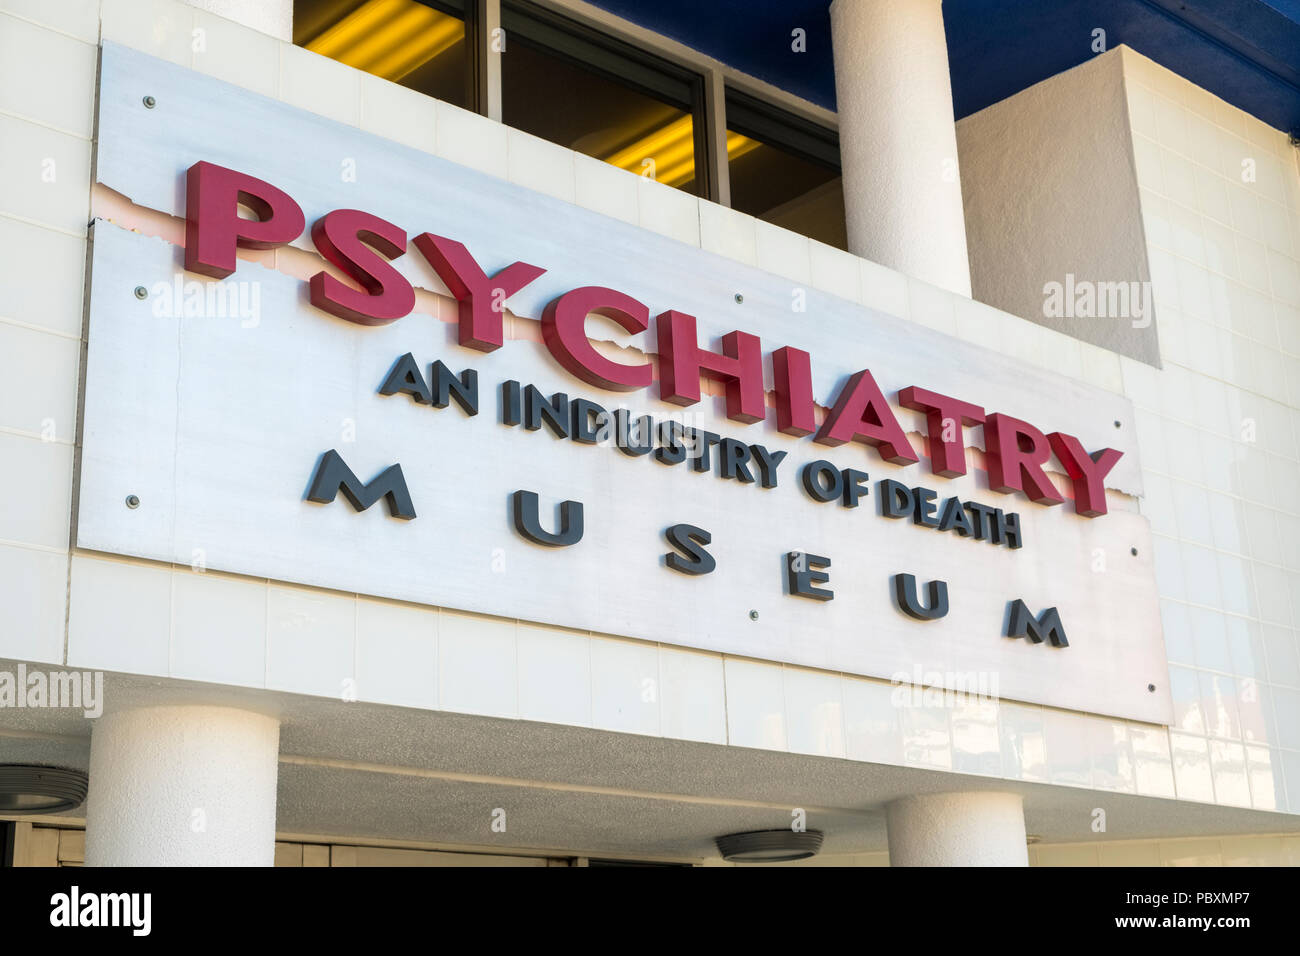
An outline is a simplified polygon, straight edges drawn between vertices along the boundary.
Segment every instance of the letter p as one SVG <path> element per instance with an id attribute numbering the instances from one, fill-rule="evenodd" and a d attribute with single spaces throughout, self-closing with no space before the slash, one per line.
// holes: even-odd
<path id="1" fill-rule="evenodd" d="M 224 167 L 200 161 L 187 170 L 185 269 L 220 280 L 234 273 L 237 262 L 237 247 L 267 249 L 287 244 L 302 234 L 305 226 L 305 217 L 300 207 L 289 195 L 266 182 Z M 258 218 L 245 219 L 238 216 L 241 204 L 250 209 Z"/>

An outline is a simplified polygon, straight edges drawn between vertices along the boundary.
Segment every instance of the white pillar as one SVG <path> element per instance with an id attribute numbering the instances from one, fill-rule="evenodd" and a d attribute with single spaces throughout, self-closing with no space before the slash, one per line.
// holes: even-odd
<path id="1" fill-rule="evenodd" d="M 292 41 L 293 0 L 184 0 L 190 5 L 223 18 L 263 32 L 283 41 Z"/>
<path id="2" fill-rule="evenodd" d="M 92 730 L 87 808 L 86 865 L 153 866 L 271 866 L 274 856 L 279 733 L 279 720 L 259 713 L 221 706 L 180 705 L 136 708 L 104 714 Z"/>
<path id="3" fill-rule="evenodd" d="M 1000 792 L 966 792 L 923 795 L 901 798 L 886 805 L 890 866 L 1028 866 L 1028 858 L 1021 794 Z"/>
<path id="4" fill-rule="evenodd" d="M 830 6 L 843 182 L 850 252 L 968 297 L 971 289 L 948 58 L 940 0 L 837 0 Z"/>

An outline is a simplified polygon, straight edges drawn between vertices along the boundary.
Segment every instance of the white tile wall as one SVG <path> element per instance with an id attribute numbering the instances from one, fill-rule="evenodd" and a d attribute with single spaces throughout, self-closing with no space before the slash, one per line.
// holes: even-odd
<path id="1" fill-rule="evenodd" d="M 6 268 L 0 271 L 0 320 L 10 320 L 30 327 L 43 329 L 76 339 L 80 338 L 82 322 L 82 296 L 86 251 L 84 232 L 78 236 L 0 216 L 0 247 L 5 250 Z M 62 278 L 57 282 L 34 282 L 31 277 L 45 274 Z"/>
<path id="2" fill-rule="evenodd" d="M 356 678 L 358 699 L 409 707 L 434 708 L 438 707 L 438 636 L 440 617 L 435 609 L 358 598 L 356 624 Z"/>
<path id="3" fill-rule="evenodd" d="M 723 658 L 716 655 L 665 647 L 661 647 L 659 657 L 661 702 L 661 733 L 666 737 L 718 744 L 727 743 L 727 709 L 724 682 Z"/>
<path id="4" fill-rule="evenodd" d="M 356 648 L 357 600 L 354 596 L 274 584 L 268 591 L 266 623 L 267 639 L 266 684 L 268 688 L 318 696 L 346 699 L 356 688 Z"/>
<path id="5" fill-rule="evenodd" d="M 811 278 L 811 241 L 805 237 L 761 220 L 754 220 L 755 262 L 760 269 L 789 279 L 796 284 L 807 285 Z"/>
<path id="6" fill-rule="evenodd" d="M 1000 705 L 1000 741 L 1002 752 L 1002 774 L 1012 778 L 1046 782 L 1048 778 L 1046 759 L 1045 719 L 1042 707 L 1022 704 L 1005 703 Z"/>
<path id="7" fill-rule="evenodd" d="M 914 699 L 914 695 L 909 695 L 896 705 L 899 709 L 900 726 L 902 733 L 903 759 L 905 765 L 944 770 L 951 770 L 953 766 L 953 756 L 952 737 L 946 705 L 942 701 L 931 704 L 928 693 L 922 695 L 920 700 Z"/>
<path id="8" fill-rule="evenodd" d="M 440 101 L 436 105 L 436 138 L 438 155 L 456 163 L 478 169 L 503 179 L 508 178 L 508 161 L 507 128 L 486 118 Z M 339 64 L 330 64 L 337 69 Z"/>
<path id="9" fill-rule="evenodd" d="M 100 0 L 0 0 L 0 11 L 73 37 L 94 44 L 99 35 Z"/>
<path id="10" fill-rule="evenodd" d="M 349 125 L 360 125 L 360 71 L 339 69 L 336 62 L 302 48 L 286 44 L 278 44 L 280 49 L 279 66 L 279 96 L 286 103 Z"/>
<path id="11" fill-rule="evenodd" d="M 495 618 L 445 611 L 440 615 L 438 650 L 439 698 L 443 709 L 501 717 L 517 718 L 519 702 L 516 650 L 517 622 Z"/>
<path id="12" fill-rule="evenodd" d="M 659 652 L 655 645 L 613 638 L 592 637 L 590 641 L 590 690 L 592 714 L 591 723 L 596 728 L 622 732 L 655 735 L 660 733 L 660 712 L 661 700 Z"/>
<path id="13" fill-rule="evenodd" d="M 1176 793 L 1180 799 L 1202 802 L 1214 802 L 1214 794 L 1209 757 L 1209 742 L 1204 738 L 1170 731 L 1170 740 L 1174 771 Z"/>
<path id="14" fill-rule="evenodd" d="M 697 199 L 700 228 L 700 245 L 706 250 L 749 265 L 758 265 L 756 218 L 705 200 Z"/>
<path id="15" fill-rule="evenodd" d="M 638 222 L 639 210 L 639 177 L 599 160 L 580 154 L 574 154 L 575 203 L 583 207 L 616 219 L 634 224 Z"/>
<path id="16" fill-rule="evenodd" d="M 1176 795 L 1170 738 L 1168 731 L 1161 727 L 1130 725 L 1129 736 L 1133 757 L 1136 792 L 1141 795 L 1171 798 Z"/>
<path id="17" fill-rule="evenodd" d="M 946 291 L 923 281 L 908 277 L 907 282 L 908 308 L 908 318 L 917 323 L 951 335 L 956 335 L 956 310 L 957 298 Z M 1026 337 L 1020 337 L 1020 341 L 1026 341 Z"/>
<path id="18" fill-rule="evenodd" d="M 510 181 L 536 192 L 570 202 L 575 202 L 575 153 L 545 140 L 519 130 L 507 129 L 508 173 Z"/>
<path id="19" fill-rule="evenodd" d="M 69 666 L 161 676 L 169 674 L 171 572 L 167 567 L 77 555 L 71 561 L 70 584 L 72 597 L 69 610 L 67 662 Z"/>
<path id="20" fill-rule="evenodd" d="M 531 624 L 520 623 L 517 630 L 517 651 L 519 716 L 523 719 L 580 726 L 590 726 L 592 713 L 591 696 L 591 662 L 590 639 L 585 633 L 553 629 Z"/>
<path id="21" fill-rule="evenodd" d="M 81 138 L 90 137 L 93 121 L 96 51 L 93 45 L 16 18 L 0 14 L 0 112 L 19 117 Z"/>
<path id="22" fill-rule="evenodd" d="M 860 302 L 862 298 L 862 277 L 861 260 L 845 251 L 824 243 L 809 240 L 811 285 L 849 301 Z"/>
<path id="23" fill-rule="evenodd" d="M 883 682 L 847 677 L 841 677 L 841 690 L 845 732 L 845 756 L 852 760 L 898 765 L 903 762 L 903 747 L 899 708 L 892 698 L 894 689 Z"/>
<path id="24" fill-rule="evenodd" d="M 1285 774 L 1300 736 L 1300 628 L 1300 508 L 1293 491 L 1300 482 L 1300 404 L 1295 383 L 1300 380 L 1300 259 L 1300 182 L 1295 153 L 1283 136 L 1137 54 L 1125 51 L 1125 77 L 1165 367 L 1158 371 L 1122 358 L 1123 387 L 1137 407 L 1147 494 L 1140 507 L 1152 522 L 1177 731 L 1172 737 L 1177 795 L 1189 799 L 1300 811 L 1300 778 Z"/>
<path id="25" fill-rule="evenodd" d="M 195 12 L 193 8 L 173 0 L 102 0 L 100 34 L 102 39 L 111 40 L 180 65 L 189 66 L 191 61 Z"/>
<path id="26" fill-rule="evenodd" d="M 76 429 L 76 394 L 67 384 L 78 375 L 80 343 L 78 339 L 51 333 L 45 330 L 14 324 L 0 319 L 0 427 L 48 442 L 72 443 Z"/>
<path id="27" fill-rule="evenodd" d="M 6 144 L 0 162 L 0 215 L 46 226 L 74 236 L 84 237 L 89 214 L 90 142 L 84 138 L 8 114 L 0 113 L 0 142 Z"/>
<path id="28" fill-rule="evenodd" d="M 786 747 L 790 752 L 843 758 L 846 754 L 844 732 L 842 682 L 838 675 L 783 666 L 783 691 L 787 733 Z"/>
<path id="29" fill-rule="evenodd" d="M 648 230 L 694 246 L 701 245 L 700 206 L 698 199 L 672 187 L 657 182 L 647 177 L 638 177 L 639 226 Z"/>
<path id="30" fill-rule="evenodd" d="M 68 546 L 80 344 L 82 280 L 89 201 L 90 140 L 95 88 L 97 5 L 6 2 L 0 5 L 0 244 L 6 265 L 0 270 L 0 461 L 4 461 L 3 490 L 7 506 L 0 510 L 0 593 L 6 613 L 0 627 L 0 654 L 47 663 L 63 661 L 69 570 Z M 156 673 L 161 645 L 149 643 L 152 627 L 133 628 L 129 612 L 104 626 L 127 632 L 121 657 Z M 102 591 L 102 581 L 90 580 L 87 586 Z"/>
<path id="31" fill-rule="evenodd" d="M 860 262 L 861 280 L 861 292 L 863 304 L 891 315 L 902 317 L 909 317 L 907 279 L 901 273 L 862 258 Z"/>
<path id="32" fill-rule="evenodd" d="M 192 67 L 197 71 L 268 96 L 275 96 L 279 88 L 279 44 L 271 36 L 248 30 L 227 20 L 196 9 L 191 39 Z"/>
<path id="33" fill-rule="evenodd" d="M 1044 709 L 1044 732 L 1046 743 L 1048 778 L 1052 783 L 1083 787 L 1090 786 L 1092 778 L 1092 758 L 1091 749 L 1088 745 L 1088 718 L 1080 714 Z"/>
<path id="34" fill-rule="evenodd" d="M 955 701 L 949 711 L 949 720 L 952 743 L 952 768 L 960 772 L 993 776 L 1003 775 L 1002 756 L 1002 743 L 999 732 L 999 706 L 997 701 L 990 699 L 969 698 Z"/>
<path id="35" fill-rule="evenodd" d="M 66 550 L 69 538 L 73 449 L 70 441 L 46 441 L 25 434 L 0 430 L 0 462 L 4 462 L 6 499 L 14 504 L 0 511 L 0 540 L 38 546 L 48 549 Z"/>
<path id="36" fill-rule="evenodd" d="M 725 659 L 724 664 L 726 683 L 727 742 L 734 746 L 778 750 L 787 750 L 787 734 L 783 666 L 741 659 Z"/>
<path id="37" fill-rule="evenodd" d="M 11 659 L 61 663 L 64 655 L 64 626 L 67 592 L 68 556 L 56 551 L 0 544 L 0 577 L 6 596 L 3 621 L 0 625 L 0 654 Z"/>
<path id="38" fill-rule="evenodd" d="M 436 152 L 437 108 L 436 101 L 413 90 L 368 74 L 360 76 L 360 125 L 363 130 L 393 141 L 431 153 Z"/>
<path id="39" fill-rule="evenodd" d="M 267 642 L 268 598 L 266 582 L 190 571 L 173 574 L 169 672 L 170 676 L 256 687 L 265 686 L 267 674 Z"/>

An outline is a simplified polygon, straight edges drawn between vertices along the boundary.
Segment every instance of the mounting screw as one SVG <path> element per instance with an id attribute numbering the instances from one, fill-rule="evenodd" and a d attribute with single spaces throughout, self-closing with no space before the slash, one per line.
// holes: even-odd
<path id="1" fill-rule="evenodd" d="M 1131 556 L 1137 556 L 1138 554 L 1138 550 L 1135 546 L 1130 549 Z"/>
<path id="2" fill-rule="evenodd" d="M 126 497 L 125 502 L 128 508 L 133 510 L 138 508 L 140 504 L 140 498 L 134 494 L 131 494 Z"/>
<path id="3" fill-rule="evenodd" d="M 1148 692 L 1156 692 L 1156 685 L 1152 683 L 1147 685 Z"/>
<path id="4" fill-rule="evenodd" d="M 743 303 L 744 299 L 743 294 L 739 293 L 734 294 L 734 299 L 736 303 Z"/>
<path id="5" fill-rule="evenodd" d="M 750 620 L 755 621 L 759 620 L 759 612 L 752 608 L 749 612 L 749 616 Z"/>
<path id="6" fill-rule="evenodd" d="M 142 100 L 144 106 L 148 109 L 153 109 L 156 105 L 156 100 L 154 96 L 150 95 L 145 95 Z"/>
<path id="7" fill-rule="evenodd" d="M 143 286 L 137 286 L 134 290 L 134 294 L 137 299 L 143 300 L 147 298 L 148 294 L 147 288 Z"/>

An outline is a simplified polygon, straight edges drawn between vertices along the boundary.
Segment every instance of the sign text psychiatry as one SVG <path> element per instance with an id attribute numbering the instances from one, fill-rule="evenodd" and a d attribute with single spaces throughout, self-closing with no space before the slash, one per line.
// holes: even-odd
<path id="1" fill-rule="evenodd" d="M 583 383 L 608 391 L 635 392 L 658 385 L 658 399 L 683 408 L 700 402 L 702 377 L 723 385 L 726 419 L 744 427 L 767 417 L 763 345 L 758 336 L 737 329 L 725 335 L 717 352 L 700 346 L 694 316 L 669 308 L 654 317 L 655 361 L 622 362 L 600 353 L 586 335 L 588 317 L 598 315 L 632 334 L 650 332 L 651 306 L 615 289 L 584 285 L 558 296 L 546 306 L 540 322 L 544 344 L 557 363 Z M 1074 511 L 1090 519 L 1106 513 L 1105 479 L 1123 453 L 1109 447 L 1088 453 L 1078 439 L 912 384 L 897 393 L 897 405 L 924 414 L 930 472 L 946 479 L 967 474 L 965 428 L 983 425 L 989 488 L 1001 494 L 1022 493 L 1036 504 L 1054 507 L 1065 500 L 1045 471 L 1053 454 L 1071 481 Z M 788 452 L 624 408 L 610 410 L 587 398 L 543 391 L 511 379 L 499 384 L 499 422 L 582 444 L 609 444 L 622 453 L 768 490 L 777 487 Z M 299 239 L 305 228 L 304 212 L 290 196 L 264 180 L 201 161 L 187 172 L 185 268 L 220 280 L 235 272 L 238 248 L 273 249 Z M 323 271 L 310 278 L 308 296 L 314 306 L 346 321 L 372 327 L 394 322 L 414 311 L 415 290 L 390 263 L 407 249 L 407 233 L 399 226 L 358 209 L 334 209 L 311 225 L 311 239 L 322 255 L 356 283 L 356 288 Z M 856 442 L 871 447 L 884 462 L 905 467 L 920 460 L 870 369 L 856 371 L 831 398 L 818 425 L 810 353 L 788 345 L 769 352 L 777 431 L 830 448 Z M 504 346 L 504 302 L 547 270 L 519 260 L 489 275 L 462 243 L 425 231 L 412 241 L 458 302 L 458 342 L 466 349 L 489 352 Z M 886 478 L 875 485 L 881 515 L 1012 549 L 1023 546 L 1019 514 Z M 473 368 L 455 373 L 439 360 L 422 367 L 409 352 L 397 358 L 377 390 L 438 409 L 455 404 L 468 416 L 480 412 L 479 383 Z M 414 519 L 417 511 L 399 463 L 367 482 L 359 480 L 335 449 L 317 461 L 306 497 L 332 503 L 340 492 L 360 511 L 384 498 L 393 518 Z M 567 548 L 581 541 L 585 527 L 581 502 L 562 501 L 555 531 L 544 528 L 537 494 L 522 489 L 511 497 L 509 518 L 518 533 L 538 545 Z M 811 500 L 855 509 L 868 493 L 868 472 L 816 459 L 800 468 L 797 480 Z M 666 529 L 666 567 L 689 576 L 714 572 L 710 531 L 678 523 Z M 790 595 L 830 601 L 828 558 L 796 551 L 786 554 L 785 577 Z M 912 575 L 899 574 L 892 583 L 900 609 L 919 620 L 933 619 L 947 612 L 946 583 L 931 580 L 922 604 Z M 1009 616 L 1011 630 L 1064 647 L 1065 635 L 1051 608 L 1036 620 L 1017 599 Z M 240 217 L 240 206 L 254 211 L 255 219 Z"/>

